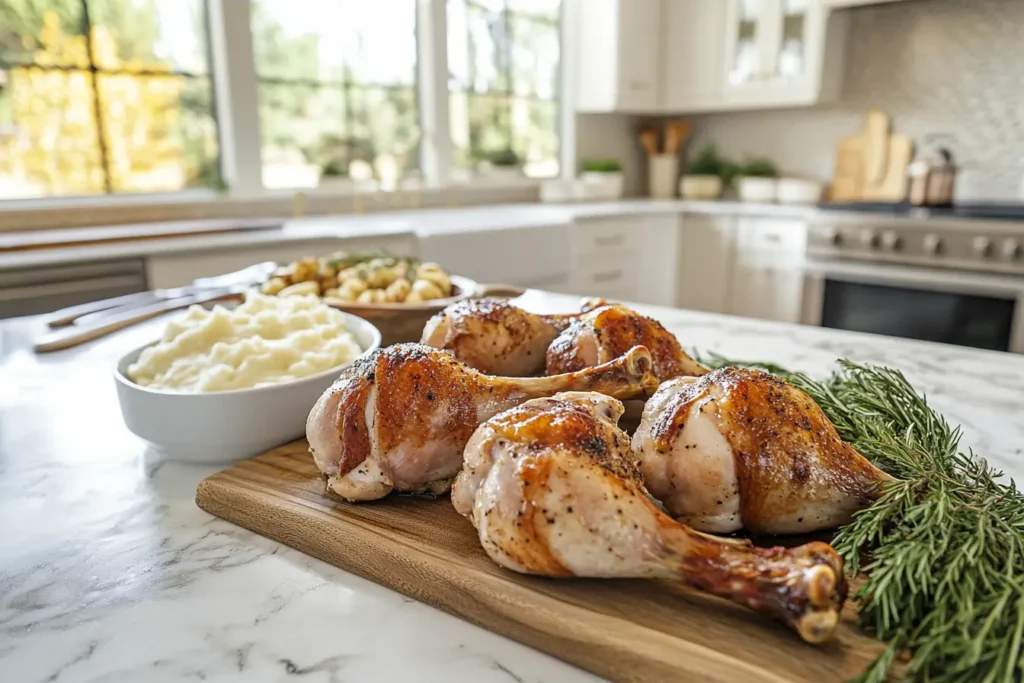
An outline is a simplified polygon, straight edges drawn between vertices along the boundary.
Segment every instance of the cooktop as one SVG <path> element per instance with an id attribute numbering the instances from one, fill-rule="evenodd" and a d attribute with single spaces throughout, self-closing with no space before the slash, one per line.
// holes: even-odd
<path id="1" fill-rule="evenodd" d="M 849 203 L 828 203 L 818 204 L 820 209 L 898 216 L 908 215 L 921 216 L 956 217 L 970 219 L 1014 220 L 1024 220 L 1024 203 L 963 203 L 945 207 L 919 207 L 904 203 L 847 202 Z"/>

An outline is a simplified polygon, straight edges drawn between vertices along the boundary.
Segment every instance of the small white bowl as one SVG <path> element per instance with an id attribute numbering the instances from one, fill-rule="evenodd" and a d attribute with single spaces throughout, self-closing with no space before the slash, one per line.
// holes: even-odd
<path id="1" fill-rule="evenodd" d="M 777 202 L 784 204 L 815 204 L 819 202 L 822 194 L 822 184 L 816 181 L 798 178 L 779 178 L 777 185 Z"/>
<path id="2" fill-rule="evenodd" d="M 129 430 L 150 443 L 168 459 L 202 463 L 225 463 L 250 457 L 303 436 L 307 416 L 314 403 L 339 375 L 344 365 L 298 380 L 258 388 L 206 393 L 184 393 L 150 389 L 139 385 L 128 378 L 127 369 L 152 342 L 131 352 L 118 361 L 114 374 L 122 415 Z M 368 321 L 344 312 L 346 327 L 364 351 L 360 357 L 366 357 L 381 346 L 381 333 Z"/>
<path id="3" fill-rule="evenodd" d="M 702 200 L 714 200 L 721 197 L 723 189 L 723 182 L 720 176 L 707 174 L 687 174 L 680 177 L 679 186 L 680 195 L 685 199 Z"/>
<path id="4" fill-rule="evenodd" d="M 777 179 L 770 177 L 747 176 L 740 179 L 738 183 L 737 190 L 738 196 L 741 201 L 748 202 L 757 202 L 764 203 L 775 202 L 777 198 Z"/>

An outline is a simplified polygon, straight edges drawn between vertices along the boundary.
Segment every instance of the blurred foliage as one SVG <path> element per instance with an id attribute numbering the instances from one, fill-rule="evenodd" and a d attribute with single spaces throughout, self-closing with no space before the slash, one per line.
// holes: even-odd
<path id="1" fill-rule="evenodd" d="M 597 159 L 595 160 L 586 160 L 582 162 L 581 167 L 583 172 L 604 173 L 614 173 L 622 171 L 621 163 L 615 159 Z"/>
<path id="2" fill-rule="evenodd" d="M 508 148 L 489 153 L 485 158 L 495 167 L 516 167 L 521 165 L 521 160 L 514 150 Z"/>
<path id="3" fill-rule="evenodd" d="M 160 32 L 155 0 L 90 0 L 92 56 L 101 72 L 94 79 L 79 0 L 3 0 L 0 4 L 0 60 L 20 64 L 9 69 L 7 89 L 0 95 L 0 123 L 7 122 L 7 135 L 0 135 L 0 179 L 42 195 L 72 195 L 104 192 L 106 176 L 113 191 L 164 191 L 199 185 L 223 187 L 218 165 L 216 127 L 212 119 L 208 79 L 179 76 L 153 53 Z M 98 90 L 101 116 L 97 123 L 95 95 Z M 201 35 L 202 14 L 193 17 Z M 107 163 L 104 167 L 101 143 L 107 147 Z M 149 72 L 146 76 L 129 73 L 142 70 Z"/>
<path id="4" fill-rule="evenodd" d="M 503 3 L 492 4 L 493 12 L 467 0 L 449 0 L 449 46 L 455 41 L 465 44 L 465 53 L 449 51 L 449 64 L 459 76 L 454 81 L 449 104 L 455 165 L 474 168 L 482 162 L 494 164 L 492 157 L 499 151 L 512 149 L 529 174 L 548 176 L 557 174 L 560 130 L 558 111 L 560 37 L 558 19 L 561 3 L 553 0 L 534 13 L 521 9 L 505 12 L 498 9 Z"/>
<path id="5" fill-rule="evenodd" d="M 753 158 L 748 160 L 739 167 L 738 172 L 738 176 L 759 177 L 778 177 L 778 170 L 774 162 L 766 158 Z"/>
<path id="6" fill-rule="evenodd" d="M 252 4 L 253 46 L 259 86 L 263 165 L 286 167 L 307 164 L 323 169 L 328 165 L 348 169 L 352 161 L 364 161 L 375 167 L 383 156 L 391 157 L 405 172 L 419 168 L 419 131 L 417 98 L 414 86 L 361 83 L 348 65 L 330 69 L 320 61 L 322 33 L 288 33 L 274 15 L 271 4 L 257 1 Z M 379 39 L 405 39 L 400 35 L 386 35 Z M 415 12 L 415 3 L 409 2 L 408 11 Z M 414 41 L 416 36 L 410 33 L 407 40 Z M 338 40 L 345 38 L 339 29 Z"/>
<path id="7" fill-rule="evenodd" d="M 687 173 L 693 175 L 715 175 L 721 178 L 724 186 L 729 187 L 740 171 L 740 167 L 735 163 L 720 155 L 713 143 L 708 143 L 703 146 L 689 165 Z"/>

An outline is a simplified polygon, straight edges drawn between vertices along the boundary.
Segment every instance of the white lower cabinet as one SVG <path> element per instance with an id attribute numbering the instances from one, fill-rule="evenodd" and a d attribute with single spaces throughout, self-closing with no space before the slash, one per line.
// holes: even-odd
<path id="1" fill-rule="evenodd" d="M 739 316 L 795 323 L 800 322 L 803 285 L 803 258 L 806 240 L 806 224 L 799 220 L 745 217 L 736 219 L 736 246 L 729 291 L 728 313 Z"/>
<path id="2" fill-rule="evenodd" d="M 617 301 L 627 301 L 670 306 L 675 304 L 679 218 L 677 213 L 578 218 L 573 225 L 570 273 L 566 279 L 546 286 L 550 290 L 586 297 L 599 297 Z"/>
<path id="3" fill-rule="evenodd" d="M 803 281 L 803 257 L 806 240 L 806 223 L 799 219 L 782 219 L 766 217 L 742 217 L 720 214 L 683 214 L 679 240 L 677 305 L 681 308 L 787 322 L 800 322 Z"/>
<path id="4" fill-rule="evenodd" d="M 736 221 L 734 217 L 725 215 L 682 214 L 678 253 L 678 279 L 676 306 L 686 309 L 720 313 L 728 313 L 735 246 Z"/>

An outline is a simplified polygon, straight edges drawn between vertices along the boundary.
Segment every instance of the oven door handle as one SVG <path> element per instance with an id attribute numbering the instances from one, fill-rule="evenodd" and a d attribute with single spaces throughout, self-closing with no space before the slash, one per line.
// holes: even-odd
<path id="1" fill-rule="evenodd" d="M 960 294 L 992 295 L 1010 298 L 1019 298 L 1024 292 L 1024 278 L 909 266 L 897 266 L 860 263 L 844 263 L 807 261 L 804 266 L 805 276 L 816 279 L 827 279 L 868 284 L 901 286 Z"/>

